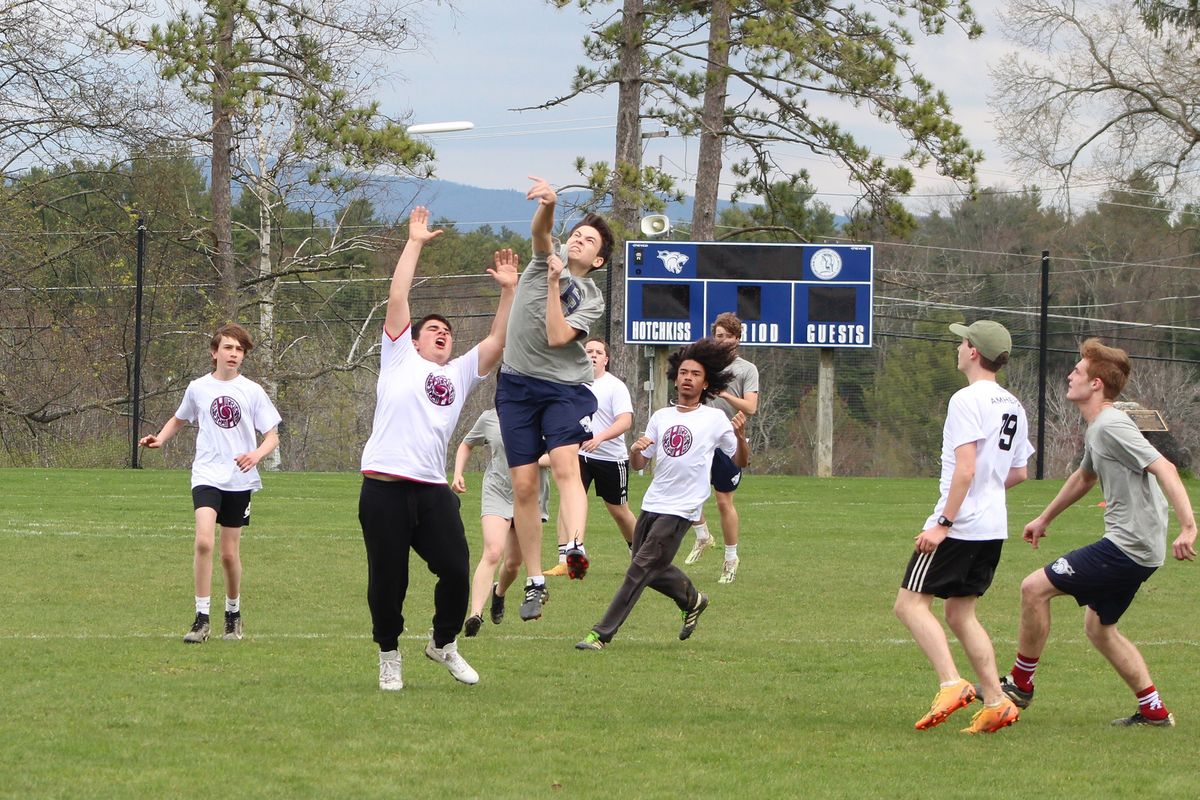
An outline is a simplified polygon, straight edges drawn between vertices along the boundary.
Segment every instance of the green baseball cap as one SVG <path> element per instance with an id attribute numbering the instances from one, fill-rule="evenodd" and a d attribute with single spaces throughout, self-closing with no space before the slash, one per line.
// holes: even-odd
<path id="1" fill-rule="evenodd" d="M 968 326 L 956 323 L 949 325 L 949 329 L 953 334 L 966 339 L 986 358 L 993 361 L 1002 354 L 1011 352 L 1012 342 L 1010 334 L 1004 326 L 996 322 L 988 320 L 979 320 Z"/>

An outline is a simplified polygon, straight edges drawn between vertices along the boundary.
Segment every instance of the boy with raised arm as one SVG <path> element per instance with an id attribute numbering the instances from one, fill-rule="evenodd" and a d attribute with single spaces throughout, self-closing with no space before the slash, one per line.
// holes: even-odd
<path id="1" fill-rule="evenodd" d="M 580 444 L 592 438 L 591 416 L 597 408 L 596 399 L 585 385 L 593 380 L 593 368 L 582 346 L 592 324 L 604 314 L 604 299 L 588 273 L 609 263 L 614 240 L 605 220 L 590 214 L 572 228 L 567 241 L 565 264 L 555 250 L 552 235 L 557 194 L 545 180 L 536 177 L 526 197 L 539 203 L 531 224 L 533 257 L 521 275 L 508 327 L 507 344 L 497 384 L 496 403 L 514 490 L 514 523 L 528 575 L 520 617 L 527 621 L 540 618 L 547 595 L 541 564 L 542 529 L 538 512 L 539 473 L 538 458 L 548 451 L 551 469 L 559 494 L 561 518 L 573 543 L 567 554 L 568 574 L 573 578 L 584 578 L 589 564 L 582 543 L 587 511 L 586 493 L 581 482 L 578 457 Z"/>

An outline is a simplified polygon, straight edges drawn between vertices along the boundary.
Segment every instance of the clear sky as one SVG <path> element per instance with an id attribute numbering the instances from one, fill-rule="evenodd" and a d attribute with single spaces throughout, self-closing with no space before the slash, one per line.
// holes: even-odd
<path id="1" fill-rule="evenodd" d="M 583 59 L 581 43 L 588 20 L 574 7 L 558 11 L 541 0 L 460 0 L 456 14 L 441 6 L 426 13 L 427 51 L 397 56 L 397 76 L 380 95 L 390 114 L 411 113 L 412 122 L 467 120 L 476 123 L 475 131 L 430 136 L 438 152 L 437 177 L 486 188 L 524 189 L 528 174 L 540 175 L 558 186 L 575 180 L 574 158 L 612 161 L 614 148 L 616 93 L 576 98 L 567 105 L 543 111 L 514 112 L 508 109 L 539 104 L 567 92 L 573 72 Z M 999 0 L 972 3 L 987 32 L 974 43 L 958 30 L 919 43 L 916 50 L 922 72 L 949 96 L 955 115 L 974 146 L 983 150 L 987 158 L 979 174 L 982 185 L 1020 185 L 994 141 L 987 99 L 990 83 L 987 67 L 1012 48 L 1001 36 L 995 13 Z M 822 199 L 838 213 L 847 210 L 855 199 L 841 168 L 792 144 L 779 149 L 794 169 L 807 168 Z M 896 156 L 904 150 L 904 142 L 866 110 L 843 103 L 823 103 L 818 97 L 813 103 L 849 128 L 882 155 Z M 678 177 L 694 175 L 698 141 L 675 136 L 646 140 L 645 162 L 661 162 Z M 956 194 L 955 185 L 930 170 L 920 173 L 915 196 L 935 196 L 914 201 L 918 207 L 937 202 L 936 195 Z M 733 181 L 721 189 L 726 198 Z"/>

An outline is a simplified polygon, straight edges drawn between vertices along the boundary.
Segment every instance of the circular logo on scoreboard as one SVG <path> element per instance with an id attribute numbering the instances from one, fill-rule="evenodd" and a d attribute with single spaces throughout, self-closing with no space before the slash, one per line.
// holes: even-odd
<path id="1" fill-rule="evenodd" d="M 840 274 L 843 265 L 841 256 L 836 250 L 829 248 L 821 248 L 811 255 L 810 266 L 815 277 L 822 280 L 832 280 Z"/>

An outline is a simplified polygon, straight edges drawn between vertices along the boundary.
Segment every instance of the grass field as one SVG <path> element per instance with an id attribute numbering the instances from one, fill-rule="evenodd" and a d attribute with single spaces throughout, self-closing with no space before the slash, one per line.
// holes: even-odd
<path id="1" fill-rule="evenodd" d="M 1179 728 L 1118 731 L 1108 721 L 1134 711 L 1132 696 L 1082 635 L 1082 614 L 1068 598 L 1055 601 L 1055 627 L 1039 673 L 1037 700 L 1016 725 L 990 737 L 960 736 L 970 711 L 925 734 L 911 729 L 937 689 L 933 673 L 890 610 L 912 540 L 937 495 L 935 481 L 751 477 L 737 494 L 743 521 L 742 568 L 736 584 L 718 586 L 719 550 L 688 570 L 713 600 L 691 640 L 678 642 L 679 615 L 665 598 L 648 591 L 609 649 L 596 654 L 572 649 L 611 600 L 628 555 L 598 502 L 589 521 L 593 569 L 583 583 L 551 578 L 551 599 L 541 622 L 486 624 L 478 639 L 459 638 L 462 652 L 483 677 L 477 687 L 462 686 L 421 654 L 432 608 L 432 580 L 416 560 L 409 597 L 403 692 L 385 695 L 377 689 L 377 662 L 365 600 L 365 562 L 356 515 L 358 477 L 350 474 L 268 474 L 243 540 L 245 641 L 186 646 L 179 640 L 191 621 L 191 511 L 186 472 L 3 470 L 0 527 L 0 797 L 733 797 L 1198 797 L 1195 730 L 1200 729 L 1199 565 L 1170 562 L 1149 582 L 1121 625 L 1142 650 Z M 1027 572 L 1101 532 L 1095 494 L 1063 515 L 1040 553 L 1013 539 L 981 611 L 1005 672 L 1015 651 L 1019 582 Z M 1010 493 L 1010 531 L 1037 513 L 1060 484 L 1027 482 Z M 478 548 L 477 516 L 465 513 L 473 554 Z M 646 479 L 636 477 L 632 497 L 641 498 Z M 214 610 L 224 597 L 217 568 Z M 463 511 L 477 509 L 478 495 L 467 495 Z"/>

